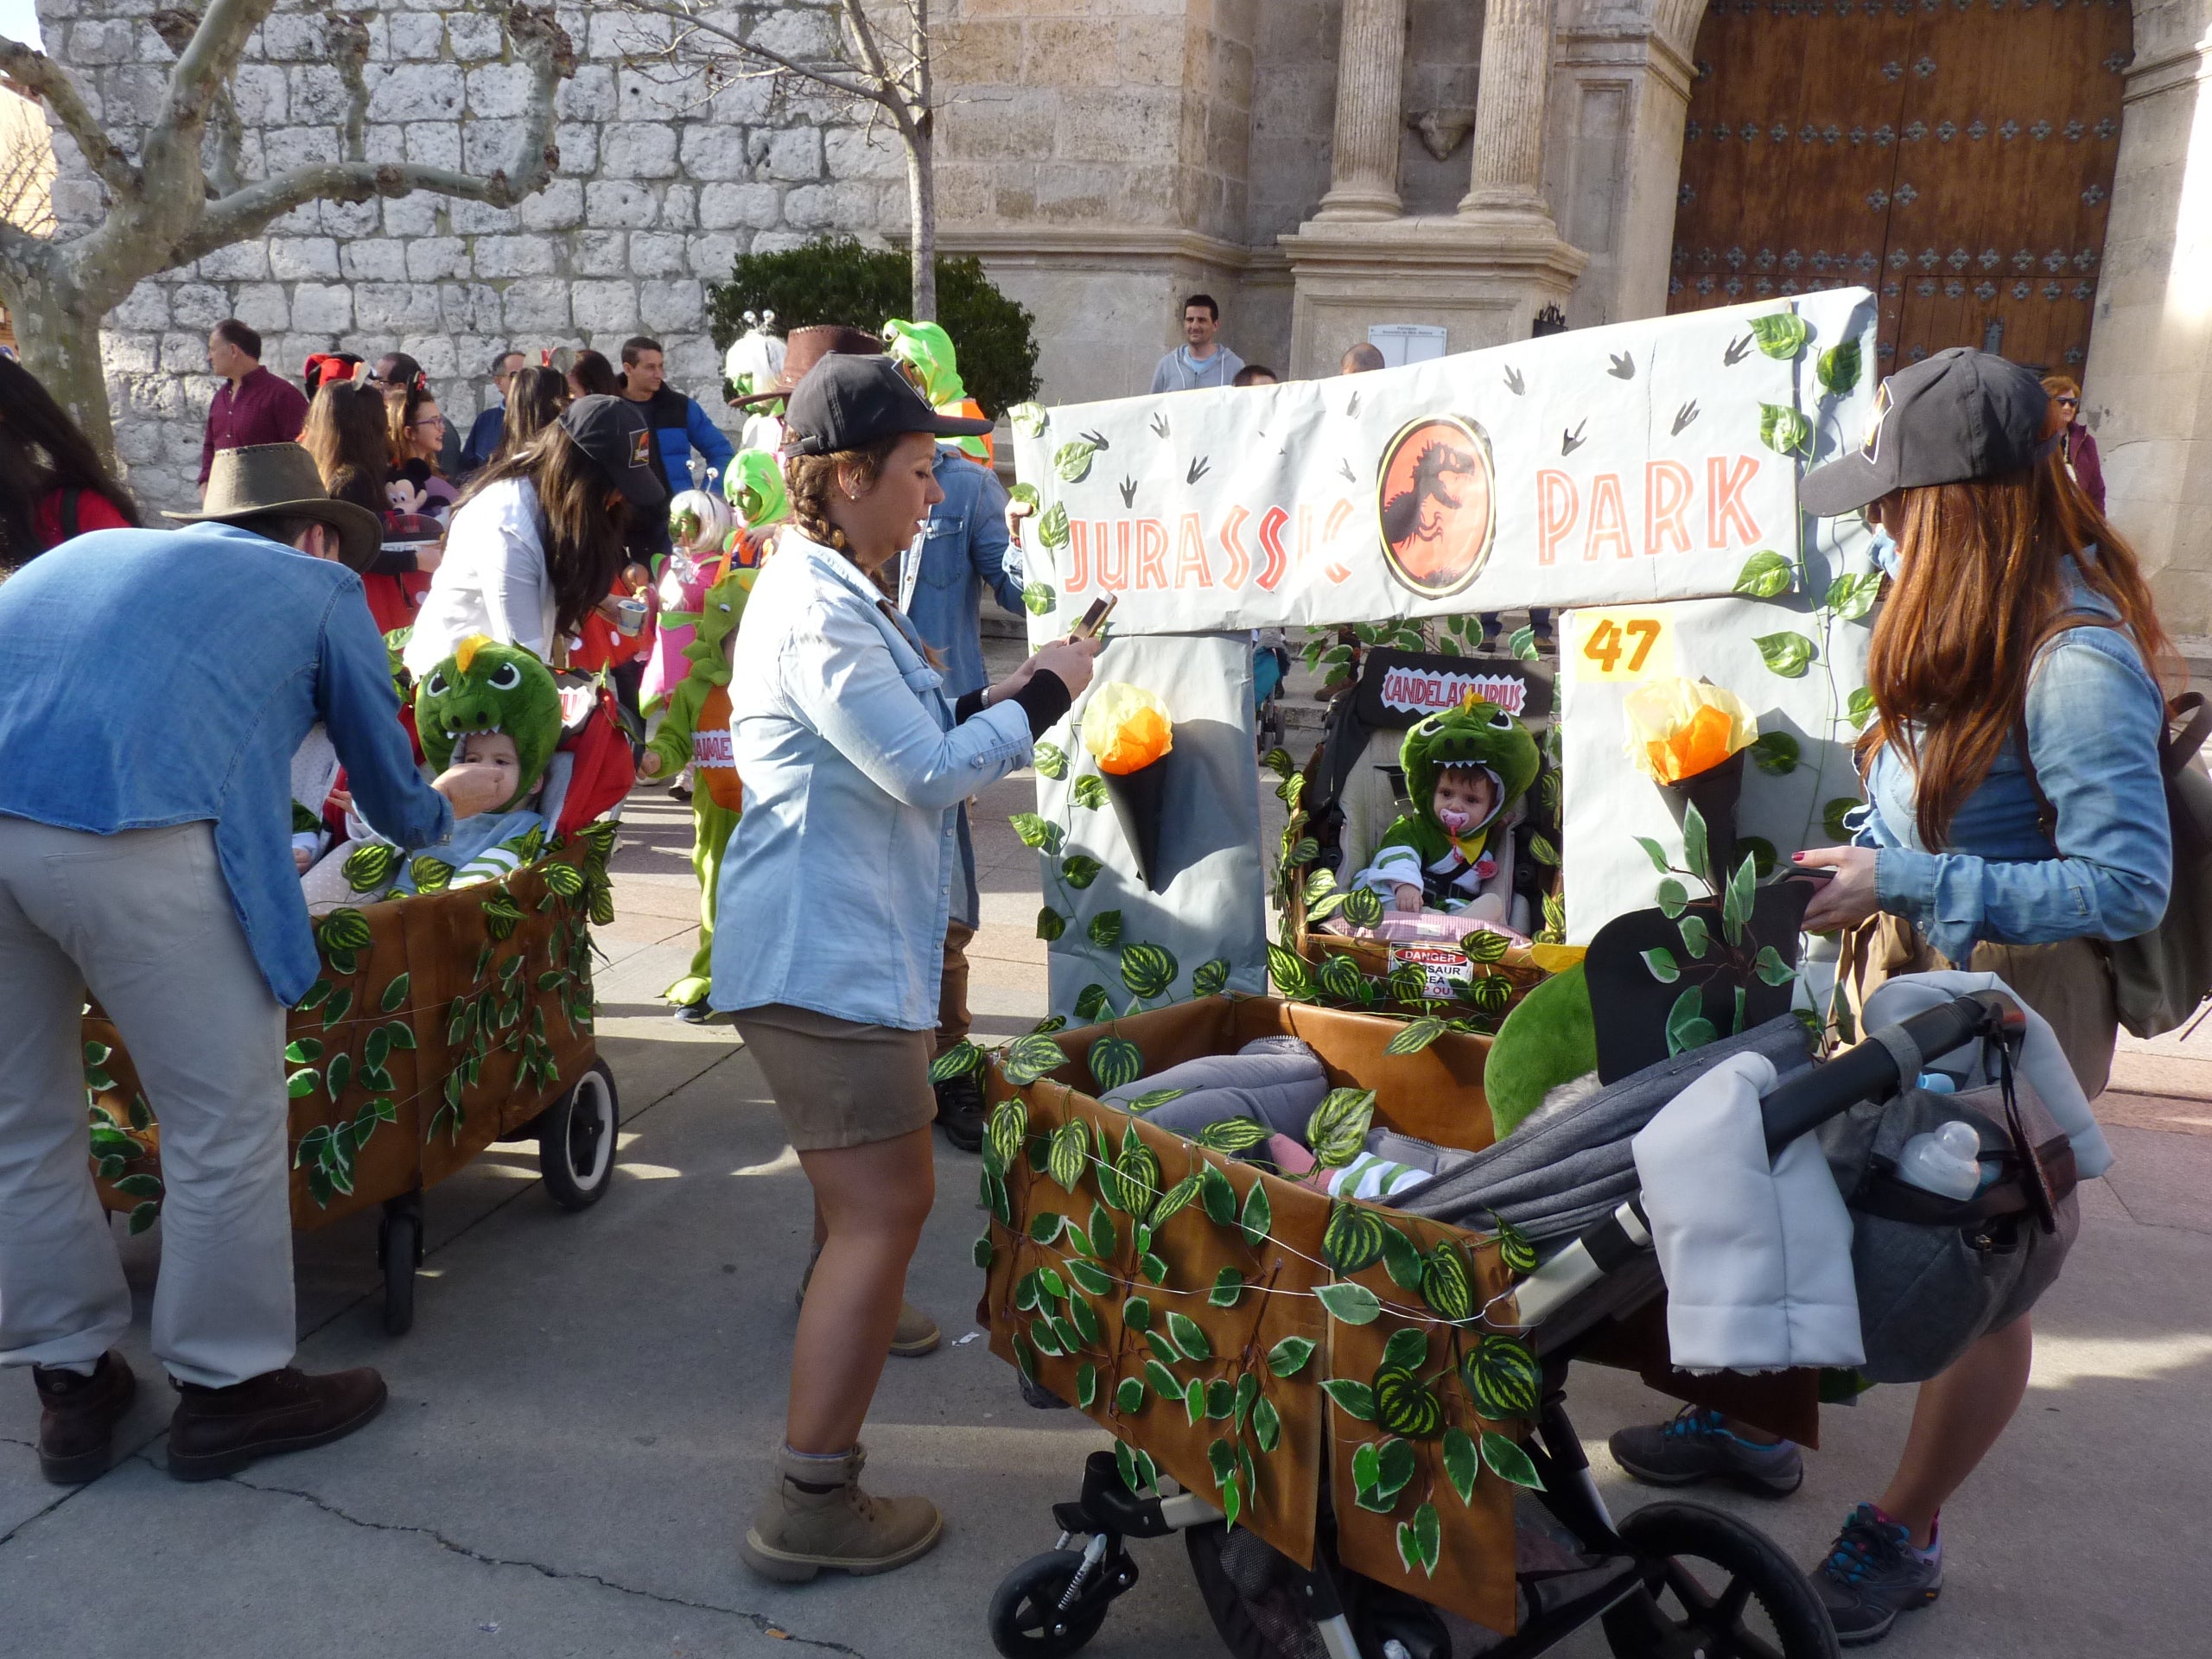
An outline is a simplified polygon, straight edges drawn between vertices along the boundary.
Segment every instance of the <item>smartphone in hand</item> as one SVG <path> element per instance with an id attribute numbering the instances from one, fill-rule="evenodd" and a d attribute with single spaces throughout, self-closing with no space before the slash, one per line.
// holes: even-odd
<path id="1" fill-rule="evenodd" d="M 1118 594 L 1106 594 L 1094 601 L 1072 630 L 1072 637 L 1083 639 L 1096 639 L 1118 601 Z"/>

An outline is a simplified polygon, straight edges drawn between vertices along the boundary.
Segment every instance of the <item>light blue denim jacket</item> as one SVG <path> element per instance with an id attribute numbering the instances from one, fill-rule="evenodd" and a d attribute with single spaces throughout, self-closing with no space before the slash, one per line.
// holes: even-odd
<path id="1" fill-rule="evenodd" d="M 902 556 L 902 586 L 912 589 L 904 607 L 922 638 L 944 658 L 945 690 L 955 698 L 984 689 L 989 682 L 982 654 L 978 611 L 982 590 L 988 588 L 1003 611 L 1026 619 L 1020 558 L 1012 551 L 1004 518 L 1007 499 L 994 474 L 957 451 L 942 447 L 933 471 L 945 498 L 935 506 L 923 531 Z M 903 572 L 918 562 L 909 581 Z"/>
<path id="2" fill-rule="evenodd" d="M 734 764 L 744 785 L 745 807 L 721 867 L 709 1003 L 719 1011 L 791 1005 L 855 1022 L 923 1031 L 937 1025 L 943 943 L 957 867 L 955 815 L 966 797 L 1030 760 L 1032 735 L 1022 708 L 1006 702 L 960 724 L 914 629 L 846 558 L 787 526 L 751 594 L 735 643 L 730 693 Z"/>
<path id="3" fill-rule="evenodd" d="M 2072 938 L 2123 939 L 2148 931 L 2164 915 L 2171 878 L 2171 833 L 2158 748 L 2165 724 L 2164 699 L 2128 633 L 2104 626 L 2079 626 L 2058 634 L 2039 652 L 2025 696 L 2025 727 L 2036 777 L 2056 816 L 2056 836 L 2046 836 L 2016 736 L 2006 743 L 1982 784 L 1961 804 L 1942 852 L 1926 851 L 1915 823 L 1913 774 L 1901 755 L 1886 745 L 1875 757 L 1858 844 L 1877 847 L 1877 897 L 1881 909 L 1912 921 L 1934 950 L 1962 965 L 1978 941 L 2034 944 Z M 2119 619 L 2110 602 L 2075 578 L 2071 608 L 2083 616 Z"/>
<path id="4" fill-rule="evenodd" d="M 353 573 L 234 527 L 204 524 L 184 531 L 124 530 L 89 532 L 39 556 L 0 587 L 0 814 L 98 834 L 212 821 L 220 867 L 250 947 L 275 996 L 289 1005 L 314 984 L 320 964 L 291 853 L 290 760 L 314 722 L 323 721 L 361 813 L 407 849 L 442 842 L 453 829 L 451 809 L 420 777 L 397 708 L 386 651 Z"/>

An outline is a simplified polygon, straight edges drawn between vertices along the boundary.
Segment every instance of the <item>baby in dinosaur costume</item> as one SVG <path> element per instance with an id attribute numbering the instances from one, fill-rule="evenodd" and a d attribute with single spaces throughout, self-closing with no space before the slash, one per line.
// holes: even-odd
<path id="1" fill-rule="evenodd" d="M 1396 912 L 1445 912 L 1466 919 L 1503 925 L 1509 914 L 1512 894 L 1503 890 L 1497 851 L 1508 814 L 1534 782 L 1541 767 L 1536 743 L 1522 722 L 1503 709 L 1472 695 L 1459 706 L 1424 717 L 1408 730 L 1400 750 L 1407 787 L 1416 810 L 1395 821 L 1351 885 L 1376 891 Z"/>
<path id="2" fill-rule="evenodd" d="M 310 910 L 493 881 L 537 859 L 552 827 L 537 805 L 544 778 L 562 734 L 559 691 L 550 671 L 529 651 L 471 634 L 423 677 L 415 695 L 416 730 L 433 774 L 461 763 L 490 766 L 510 776 L 513 787 L 499 807 L 457 823 L 449 841 L 409 861 L 358 817 L 348 818 L 353 837 L 311 869 L 302 881 Z"/>
<path id="3" fill-rule="evenodd" d="M 720 861 L 741 811 L 741 785 L 730 764 L 728 692 L 734 634 L 760 563 L 772 549 L 772 525 L 787 515 L 788 504 L 780 470 L 765 450 L 741 451 L 724 478 L 724 493 L 742 521 L 725 556 L 705 562 L 686 610 L 663 613 L 664 627 L 672 620 L 691 632 L 682 654 L 683 671 L 658 702 L 647 709 L 659 715 L 639 768 L 644 778 L 671 776 L 689 762 L 696 767 L 691 802 L 695 822 L 694 866 L 702 887 L 699 946 L 688 971 L 664 992 L 678 1018 L 693 1022 L 705 1018 Z"/>

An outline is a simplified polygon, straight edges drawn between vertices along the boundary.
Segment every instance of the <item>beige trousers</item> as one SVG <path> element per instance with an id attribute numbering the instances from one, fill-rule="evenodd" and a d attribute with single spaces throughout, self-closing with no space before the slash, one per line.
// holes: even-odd
<path id="1" fill-rule="evenodd" d="M 296 1344 L 283 1051 L 285 1016 L 251 952 L 219 864 L 209 823 L 99 836 L 0 816 L 0 1365 L 79 1364 L 96 1359 L 130 1325 L 132 1306 L 112 1231 L 92 1181 L 79 1014 L 88 988 L 119 1030 L 160 1125 L 163 1194 L 151 1346 L 174 1377 L 209 1387 L 226 1386 L 289 1363 Z"/>

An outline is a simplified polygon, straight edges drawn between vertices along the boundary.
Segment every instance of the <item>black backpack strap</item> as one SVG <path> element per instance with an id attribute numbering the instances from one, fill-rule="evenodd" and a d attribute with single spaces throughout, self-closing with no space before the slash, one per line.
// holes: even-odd
<path id="1" fill-rule="evenodd" d="M 80 527 L 79 502 L 82 493 L 81 488 L 73 486 L 63 487 L 60 505 L 60 529 L 63 541 L 73 539 L 81 533 Z"/>

